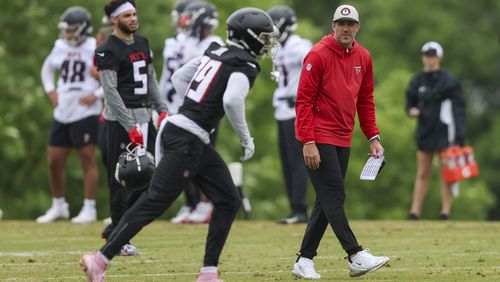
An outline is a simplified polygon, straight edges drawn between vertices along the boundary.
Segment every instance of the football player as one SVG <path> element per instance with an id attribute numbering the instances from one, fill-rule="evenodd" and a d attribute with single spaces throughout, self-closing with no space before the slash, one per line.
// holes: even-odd
<path id="1" fill-rule="evenodd" d="M 172 80 L 178 93 L 186 93 L 185 99 L 177 114 L 169 116 L 161 134 L 164 155 L 154 173 L 151 185 L 125 214 L 106 244 L 98 252 L 82 256 L 80 263 L 90 281 L 102 281 L 106 267 L 122 246 L 138 233 L 143 227 L 162 215 L 165 211 L 191 182 L 196 183 L 212 202 L 215 208 L 209 225 L 205 251 L 204 264 L 196 280 L 198 282 L 220 282 L 217 267 L 222 250 L 237 212 L 241 204 L 241 200 L 226 164 L 210 143 L 209 133 L 222 117 L 226 114 L 239 138 L 243 150 L 242 161 L 250 159 L 253 155 L 255 147 L 245 119 L 245 99 L 260 69 L 257 58 L 269 55 L 276 42 L 278 32 L 268 14 L 260 9 L 252 8 L 244 8 L 233 13 L 227 20 L 227 46 L 212 43 L 201 57 L 195 58 L 182 67 L 173 75 Z"/>
<path id="2" fill-rule="evenodd" d="M 52 205 L 45 214 L 35 219 L 39 223 L 48 223 L 60 219 L 69 219 L 68 205 L 65 200 L 65 176 L 64 178 L 66 160 L 72 148 L 77 150 L 84 176 L 84 204 L 79 214 L 70 220 L 74 223 L 90 223 L 96 220 L 95 198 L 98 181 L 98 170 L 95 157 L 95 153 L 98 131 L 98 118 L 102 105 L 97 96 L 102 96 L 102 90 L 98 92 L 99 82 L 91 76 L 96 40 L 90 34 L 92 30 L 90 13 L 82 7 L 70 7 L 62 15 L 58 26 L 60 30 L 60 37 L 55 43 L 54 47 L 42 66 L 41 75 L 44 89 L 54 107 L 48 150 L 49 178 L 52 192 Z M 54 81 L 54 74 L 57 69 L 61 72 L 55 86 Z"/>
<path id="3" fill-rule="evenodd" d="M 275 112 L 274 116 L 278 124 L 278 135 L 281 160 L 287 194 L 292 212 L 290 216 L 279 220 L 278 223 L 283 224 L 306 223 L 308 218 L 307 213 L 307 182 L 308 178 L 306 168 L 302 159 L 302 152 L 299 143 L 295 137 L 295 103 L 300 75 L 304 58 L 312 47 L 312 43 L 308 40 L 304 39 L 293 33 L 297 26 L 297 20 L 294 10 L 286 6 L 275 6 L 268 10 L 268 13 L 271 17 L 275 25 L 280 31 L 279 41 L 281 46 L 276 51 L 274 58 L 274 63 L 279 73 L 279 81 L 273 97 L 273 105 L 275 108 Z"/>
<path id="4" fill-rule="evenodd" d="M 193 0 L 184 0 L 177 2 L 171 14 L 172 24 L 175 28 L 175 36 L 165 39 L 163 54 L 163 68 L 159 84 L 161 95 L 165 97 L 168 109 L 170 114 L 177 113 L 179 107 L 182 105 L 183 99 L 182 95 L 176 93 L 171 81 L 171 77 L 174 72 L 181 67 L 184 62 L 183 57 L 183 51 L 185 48 L 186 34 L 184 30 L 186 23 L 184 19 L 181 24 L 181 16 L 185 10 L 186 6 L 193 2 Z"/>
<path id="5" fill-rule="evenodd" d="M 187 35 L 180 47 L 180 61 L 182 65 L 194 58 L 202 55 L 212 42 L 223 44 L 222 38 L 212 33 L 218 25 L 218 15 L 215 5 L 201 1 L 191 1 L 184 9 L 179 20 L 179 27 Z M 185 191 L 186 199 L 186 205 L 181 208 L 175 217 L 171 219 L 171 223 L 209 223 L 213 212 L 213 205 L 203 193 L 200 193 L 199 188 L 195 185 L 188 186 Z M 169 112 L 173 111 L 177 112 L 184 99 L 184 93 L 176 96 L 178 104 L 169 104 Z M 215 145 L 217 125 L 214 131 L 210 134 L 211 143 Z"/>
<path id="6" fill-rule="evenodd" d="M 181 28 L 184 29 L 187 35 L 185 47 L 183 50 L 183 65 L 194 58 L 202 55 L 212 42 L 216 42 L 223 45 L 223 40 L 218 36 L 213 34 L 214 30 L 217 28 L 219 23 L 217 9 L 213 4 L 201 1 L 194 1 L 186 6 L 185 10 L 181 15 Z"/>
<path id="7" fill-rule="evenodd" d="M 165 44 L 163 52 L 163 69 L 159 84 L 160 88 L 160 92 L 165 98 L 167 105 L 170 114 L 176 114 L 184 99 L 183 93 L 176 93 L 175 89 L 172 83 L 171 78 L 172 74 L 184 64 L 183 52 L 185 48 L 187 35 L 186 29 L 187 21 L 183 14 L 189 4 L 194 2 L 194 0 L 182 0 L 177 2 L 171 14 L 172 25 L 175 27 L 176 34 L 172 37 L 165 40 Z M 173 224 L 183 223 L 188 223 L 188 217 L 192 211 L 200 201 L 199 191 L 193 187 L 188 187 L 185 192 L 186 198 L 186 204 L 178 211 L 176 216 L 170 220 Z"/>
<path id="8" fill-rule="evenodd" d="M 151 105 L 159 114 L 160 120 L 167 116 L 167 108 L 165 102 L 161 99 L 152 60 L 152 56 L 147 39 L 135 33 L 138 27 L 138 21 L 134 0 L 112 0 L 105 7 L 105 13 L 110 18 L 114 28 L 113 33 L 95 50 L 96 62 L 104 94 L 106 105 L 104 113 L 105 124 L 107 173 L 108 183 L 110 190 L 110 208 L 112 223 L 106 227 L 102 234 L 103 238 L 107 239 L 129 206 L 135 201 L 142 191 L 138 191 L 130 193 L 115 179 L 115 169 L 119 156 L 124 152 L 129 143 L 139 146 L 143 146 L 153 154 L 156 131 L 151 118 Z M 121 255 L 136 255 L 135 248 L 124 241 Z"/>

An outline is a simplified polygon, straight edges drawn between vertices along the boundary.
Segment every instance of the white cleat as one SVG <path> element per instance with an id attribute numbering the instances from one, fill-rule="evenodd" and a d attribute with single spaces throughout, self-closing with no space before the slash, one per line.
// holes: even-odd
<path id="1" fill-rule="evenodd" d="M 177 213 L 176 216 L 171 219 L 171 223 L 176 224 L 185 223 L 189 223 L 189 216 L 191 212 L 191 208 L 187 206 L 183 206 Z"/>
<path id="2" fill-rule="evenodd" d="M 69 219 L 69 211 L 68 204 L 63 202 L 62 206 L 53 206 L 43 215 L 37 218 L 36 221 L 38 223 L 50 223 L 60 219 Z"/>
<path id="3" fill-rule="evenodd" d="M 72 218 L 71 221 L 73 223 L 82 224 L 86 224 L 95 222 L 97 219 L 96 209 L 95 208 L 83 207 L 77 216 Z"/>
<path id="4" fill-rule="evenodd" d="M 199 202 L 196 207 L 190 214 L 188 218 L 189 222 L 194 223 L 208 223 L 210 222 L 213 211 L 213 207 L 212 203 L 208 202 Z"/>
<path id="5" fill-rule="evenodd" d="M 119 255 L 122 256 L 135 256 L 139 255 L 137 250 L 136 247 L 130 244 L 127 244 L 123 245 L 120 251 Z"/>
<path id="6" fill-rule="evenodd" d="M 370 272 L 374 272 L 385 265 L 389 262 L 390 258 L 386 256 L 373 256 L 368 250 L 364 250 L 359 252 L 350 259 L 348 259 L 348 266 L 350 270 L 350 277 L 357 277 L 365 274 Z"/>
<path id="7" fill-rule="evenodd" d="M 108 217 L 102 220 L 103 224 L 108 225 L 112 223 L 112 221 L 111 217 Z"/>
<path id="8" fill-rule="evenodd" d="M 299 261 L 294 264 L 292 272 L 292 275 L 297 278 L 309 279 L 316 280 L 321 278 L 321 275 L 316 272 L 314 268 L 314 262 L 310 259 L 302 257 L 300 257 Z"/>

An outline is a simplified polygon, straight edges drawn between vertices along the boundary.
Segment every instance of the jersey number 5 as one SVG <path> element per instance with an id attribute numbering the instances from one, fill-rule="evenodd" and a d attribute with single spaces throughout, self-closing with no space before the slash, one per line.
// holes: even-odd
<path id="1" fill-rule="evenodd" d="M 147 94 L 148 90 L 148 78 L 146 72 L 144 71 L 146 68 L 146 64 L 144 60 L 140 60 L 142 61 L 137 61 L 133 62 L 133 68 L 134 80 L 136 83 L 136 85 L 140 85 L 142 81 L 142 86 L 138 87 L 136 86 L 134 89 L 134 94 L 139 95 L 143 95 Z"/>
<path id="2" fill-rule="evenodd" d="M 193 79 L 191 81 L 188 87 L 187 91 L 186 96 L 195 101 L 201 103 L 208 91 L 212 83 L 222 64 L 222 62 L 214 60 L 207 56 L 202 56 L 200 64 Z"/>

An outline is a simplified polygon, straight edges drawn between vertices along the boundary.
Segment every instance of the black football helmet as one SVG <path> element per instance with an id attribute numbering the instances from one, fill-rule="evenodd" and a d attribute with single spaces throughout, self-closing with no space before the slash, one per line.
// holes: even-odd
<path id="1" fill-rule="evenodd" d="M 181 1 L 177 1 L 171 13 L 171 17 L 172 25 L 177 29 L 182 27 L 182 25 L 180 23 L 181 18 L 182 14 L 185 10 L 186 7 L 190 4 L 194 2 L 194 0 L 179 0 Z"/>
<path id="2" fill-rule="evenodd" d="M 274 24 L 278 29 L 280 33 L 279 42 L 282 44 L 297 27 L 297 19 L 294 10 L 287 6 L 276 6 L 271 8 L 267 11 L 274 23 Z"/>
<path id="3" fill-rule="evenodd" d="M 126 151 L 121 154 L 116 165 L 115 175 L 115 179 L 129 191 L 135 191 L 147 188 L 151 180 L 155 167 L 155 163 L 153 155 L 149 152 L 145 150 L 145 148 L 141 146 L 137 146 L 131 150 L 130 149 L 131 143 L 126 147 Z"/>
<path id="4" fill-rule="evenodd" d="M 84 7 L 74 6 L 67 9 L 62 15 L 60 20 L 58 24 L 58 28 L 60 29 L 60 38 L 64 41 L 71 46 L 76 46 L 80 44 L 89 36 L 92 31 L 91 20 L 91 15 Z"/>
<path id="5" fill-rule="evenodd" d="M 218 25 L 218 15 L 216 7 L 212 4 L 206 2 L 196 1 L 187 5 L 184 11 L 180 20 L 180 26 L 191 36 L 199 38 L 204 27 L 208 27 L 213 31 Z"/>
<path id="6" fill-rule="evenodd" d="M 231 44 L 242 47 L 256 57 L 271 56 L 272 49 L 277 46 L 277 39 L 279 32 L 277 28 L 275 27 L 271 18 L 265 11 L 257 8 L 244 8 L 236 11 L 227 19 L 227 36 L 228 44 Z"/>

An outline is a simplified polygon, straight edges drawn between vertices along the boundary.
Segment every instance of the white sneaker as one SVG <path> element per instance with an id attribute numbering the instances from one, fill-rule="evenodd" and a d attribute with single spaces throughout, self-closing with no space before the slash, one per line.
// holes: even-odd
<path id="1" fill-rule="evenodd" d="M 96 210 L 95 208 L 87 207 L 82 207 L 82 209 L 81 210 L 77 216 L 72 218 L 71 221 L 72 223 L 85 224 L 91 223 L 97 221 Z"/>
<path id="2" fill-rule="evenodd" d="M 196 207 L 190 214 L 188 218 L 189 222 L 194 223 L 208 223 L 210 222 L 213 211 L 213 207 L 212 203 L 208 202 L 199 202 Z"/>
<path id="3" fill-rule="evenodd" d="M 68 205 L 65 201 L 61 206 L 53 206 L 43 215 L 37 218 L 36 221 L 38 223 L 50 223 L 55 221 L 59 219 L 68 219 L 69 217 L 69 212 Z"/>
<path id="4" fill-rule="evenodd" d="M 191 208 L 187 206 L 184 206 L 177 212 L 176 216 L 171 219 L 171 223 L 175 224 L 184 223 L 188 223 L 189 221 L 189 216 L 191 212 Z"/>
<path id="5" fill-rule="evenodd" d="M 389 262 L 390 258 L 386 256 L 374 256 L 367 250 L 363 250 L 359 252 L 353 257 L 348 260 L 348 266 L 350 270 L 350 277 L 357 277 L 365 274 L 370 272 L 374 272 L 385 265 Z"/>
<path id="6" fill-rule="evenodd" d="M 314 262 L 310 259 L 302 257 L 300 257 L 299 261 L 294 264 L 292 272 L 292 275 L 297 278 L 311 279 L 316 280 L 321 278 L 321 275 L 316 272 L 314 268 Z"/>

